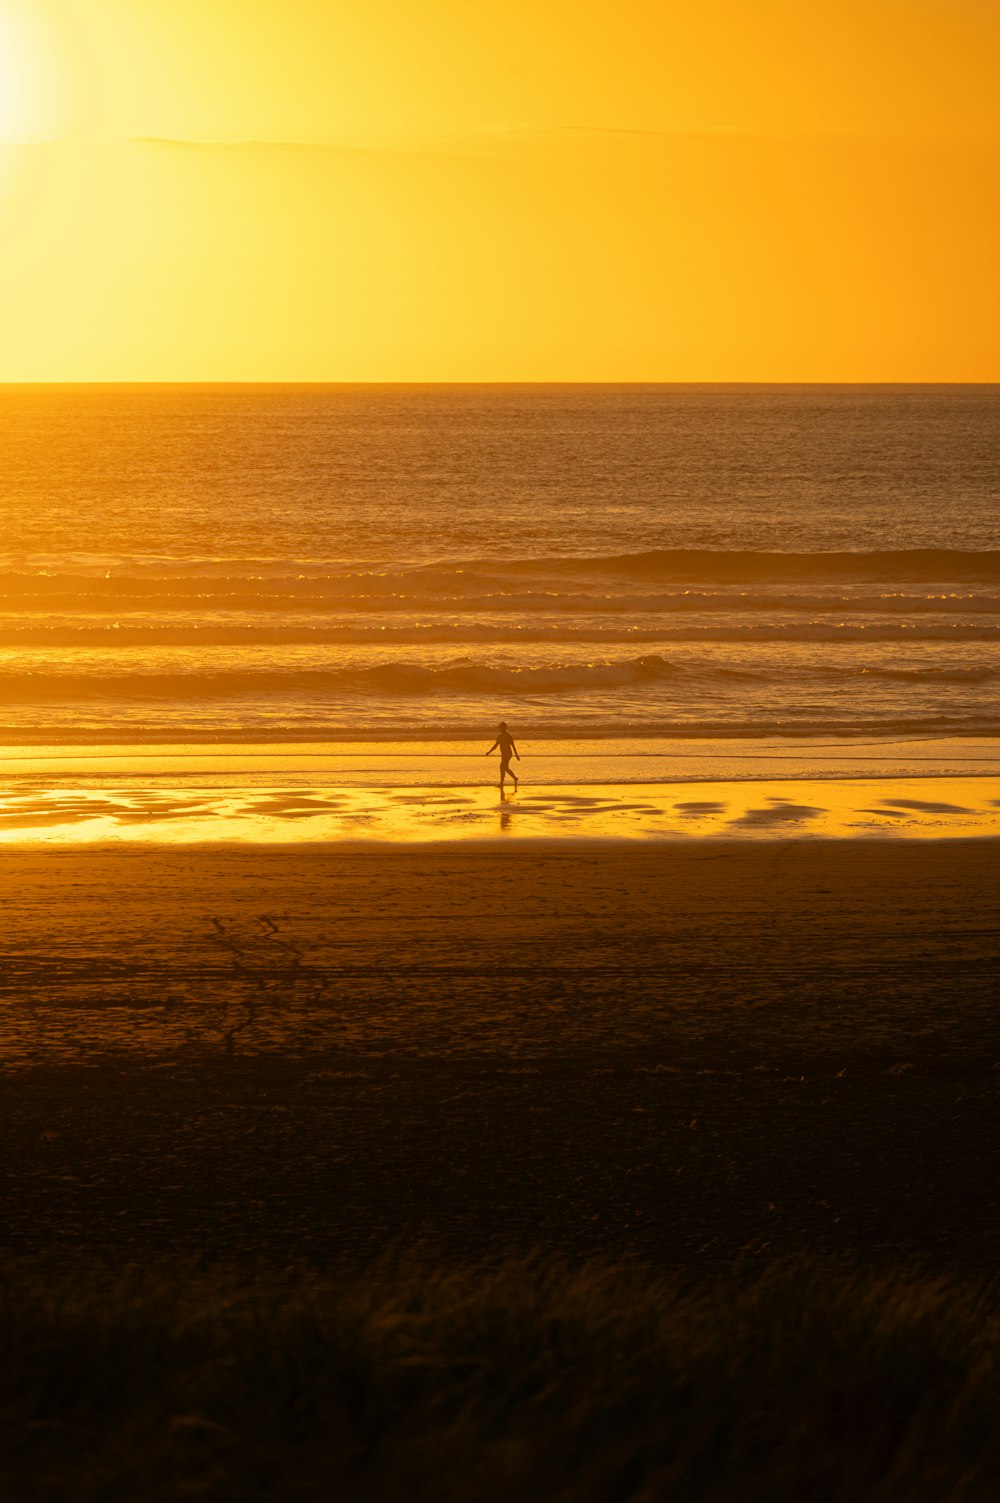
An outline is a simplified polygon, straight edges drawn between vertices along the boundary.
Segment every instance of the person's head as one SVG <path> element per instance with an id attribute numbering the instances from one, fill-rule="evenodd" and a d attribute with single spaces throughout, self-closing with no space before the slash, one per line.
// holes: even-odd
<path id="1" fill-rule="evenodd" d="M 499 731 L 506 731 L 508 727 L 506 722 L 500 722 L 499 727 Z"/>

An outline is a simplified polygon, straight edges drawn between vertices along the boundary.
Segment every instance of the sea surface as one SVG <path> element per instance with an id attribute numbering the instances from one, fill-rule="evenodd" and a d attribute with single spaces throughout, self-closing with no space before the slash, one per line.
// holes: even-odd
<path id="1" fill-rule="evenodd" d="M 985 736 L 1000 734 L 1000 387 L 787 386 L 473 387 L 11 387 L 0 389 L 0 736 L 7 745 L 483 740 L 503 717 L 520 738 Z"/>

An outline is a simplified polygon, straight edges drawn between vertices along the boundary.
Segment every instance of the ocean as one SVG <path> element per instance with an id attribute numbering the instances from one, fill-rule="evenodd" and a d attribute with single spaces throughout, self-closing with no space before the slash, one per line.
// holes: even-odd
<path id="1" fill-rule="evenodd" d="M 0 687 L 3 741 L 9 745 L 489 740 L 502 717 L 521 740 L 664 737 L 948 737 L 1000 735 L 1000 388 L 978 386 L 294 387 L 10 387 L 0 390 Z"/>

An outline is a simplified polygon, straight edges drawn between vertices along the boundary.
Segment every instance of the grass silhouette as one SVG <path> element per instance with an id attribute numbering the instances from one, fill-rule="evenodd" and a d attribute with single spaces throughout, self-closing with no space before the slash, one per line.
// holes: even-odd
<path id="1" fill-rule="evenodd" d="M 540 1256 L 487 1264 L 449 1264 L 418 1252 L 387 1256 L 365 1271 L 279 1274 L 170 1265 L 86 1271 L 9 1263 L 0 1277 L 0 1492 L 13 1500 L 68 1499 L 81 1503 L 202 1497 L 224 1499 L 434 1500 L 438 1503 L 609 1503 L 669 1500 L 877 1500 L 882 1503 L 972 1503 L 994 1497 L 1000 1460 L 997 1280 L 954 1282 L 905 1271 L 836 1268 L 807 1257 L 759 1269 L 682 1279 L 645 1265 L 565 1262 Z"/>

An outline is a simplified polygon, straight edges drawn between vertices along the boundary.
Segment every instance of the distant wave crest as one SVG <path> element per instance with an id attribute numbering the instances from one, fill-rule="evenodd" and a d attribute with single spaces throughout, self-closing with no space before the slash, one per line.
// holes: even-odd
<path id="1" fill-rule="evenodd" d="M 203 559 L 51 559 L 44 557 L 0 560 L 0 599 L 10 610 L 60 602 L 68 609 L 117 609 L 193 608 L 338 610 L 393 609 L 420 602 L 438 609 L 451 603 L 472 609 L 575 608 L 566 602 L 630 599 L 634 603 L 652 588 L 647 609 L 712 609 L 712 600 L 684 600 L 683 587 L 745 589 L 750 595 L 736 598 L 741 606 L 777 609 L 817 609 L 815 600 L 769 600 L 766 590 L 772 586 L 855 590 L 873 586 L 987 586 L 1000 584 L 1000 550 L 919 549 L 860 552 L 764 552 L 693 549 L 657 549 L 632 554 L 452 560 L 413 566 L 397 563 L 360 565 L 320 560 Z M 715 606 L 723 609 L 731 594 Z"/>
<path id="2" fill-rule="evenodd" d="M 358 577 L 396 571 L 431 579 L 440 574 L 467 573 L 588 575 L 598 573 L 662 580 L 723 580 L 760 578 L 909 579 L 924 581 L 947 579 L 1000 580 L 1000 549 L 920 548 L 856 551 L 775 551 L 674 548 L 599 555 L 546 555 L 531 557 L 471 557 L 410 566 L 351 562 L 332 559 L 186 556 L 166 557 L 0 554 L 0 571 L 56 573 L 65 569 L 83 577 L 119 578 L 127 574 L 137 578 L 196 577 L 206 580 L 216 577 L 272 578 L 277 577 Z"/>
<path id="3" fill-rule="evenodd" d="M 198 620 L 150 621 L 125 618 L 98 622 L 39 621 L 21 617 L 0 619 L 0 647 L 84 648 L 256 646 L 331 645 L 410 645 L 551 643 L 555 644 L 799 642 L 803 643 L 948 642 L 1000 642 L 1000 609 L 995 619 L 942 620 L 924 616 L 911 621 L 802 619 L 660 623 L 583 624 L 564 622 L 412 621 L 403 623 L 343 622 L 336 623 Z"/>

